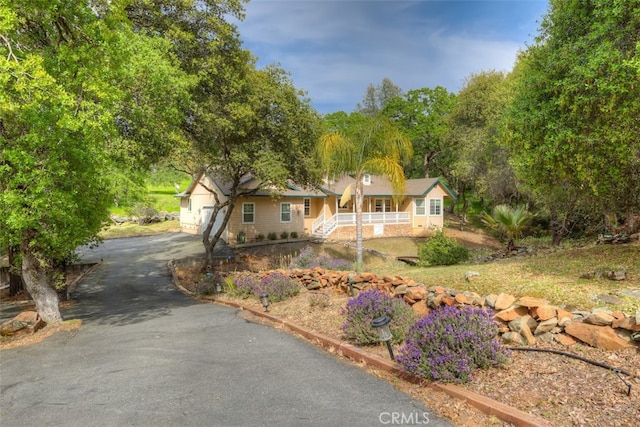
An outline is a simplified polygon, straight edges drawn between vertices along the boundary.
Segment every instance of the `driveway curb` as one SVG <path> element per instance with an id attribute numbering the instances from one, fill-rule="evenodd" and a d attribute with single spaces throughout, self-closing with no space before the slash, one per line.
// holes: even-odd
<path id="1" fill-rule="evenodd" d="M 207 298 L 208 301 L 234 308 L 247 311 L 257 317 L 263 318 L 271 323 L 281 326 L 328 350 L 335 351 L 357 362 L 361 362 L 380 370 L 391 373 L 404 380 L 416 384 L 425 385 L 459 399 L 464 400 L 486 414 L 495 416 L 500 419 L 520 427 L 547 427 L 553 425 L 546 420 L 531 415 L 527 413 L 453 384 L 448 384 L 426 381 L 406 372 L 395 362 L 367 352 L 348 343 L 337 340 L 333 338 L 282 319 L 273 316 L 266 312 L 255 310 L 232 301 L 216 298 Z"/>

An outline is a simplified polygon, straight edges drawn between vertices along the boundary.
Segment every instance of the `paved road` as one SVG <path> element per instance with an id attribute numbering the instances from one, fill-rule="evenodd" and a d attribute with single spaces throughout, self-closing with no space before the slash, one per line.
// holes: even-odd
<path id="1" fill-rule="evenodd" d="M 433 417 L 431 411 L 390 386 L 294 337 L 266 326 L 247 322 L 229 308 L 196 302 L 173 289 L 166 266 L 167 260 L 202 253 L 198 238 L 180 234 L 106 241 L 101 247 L 83 252 L 84 260 L 104 259 L 104 263 L 81 283 L 76 293 L 78 305 L 63 313 L 66 318 L 83 318 L 83 327 L 74 333 L 61 333 L 35 345 L 0 352 L 0 426 L 248 426 L 252 425 L 293 426 L 451 425 Z"/>

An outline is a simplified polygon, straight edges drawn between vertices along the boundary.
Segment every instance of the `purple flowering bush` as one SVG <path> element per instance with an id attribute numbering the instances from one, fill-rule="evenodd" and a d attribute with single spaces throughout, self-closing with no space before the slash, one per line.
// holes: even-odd
<path id="1" fill-rule="evenodd" d="M 399 343 L 403 341 L 409 327 L 417 320 L 418 316 L 409 305 L 400 299 L 392 297 L 385 292 L 374 288 L 360 293 L 356 298 L 350 298 L 342 312 L 346 317 L 342 325 L 342 329 L 347 340 L 359 344 L 374 344 L 379 342 L 379 335 L 371 326 L 372 320 L 379 316 L 386 315 L 392 319 L 389 325 L 392 335 L 392 342 Z"/>
<path id="2" fill-rule="evenodd" d="M 298 282 L 283 274 L 276 272 L 265 277 L 261 280 L 255 275 L 240 275 L 235 277 L 233 281 L 233 286 L 229 288 L 231 294 L 238 297 L 247 298 L 252 295 L 258 298 L 263 294 L 268 294 L 270 303 L 282 301 L 290 297 L 298 294 L 300 290 L 300 286 Z"/>
<path id="3" fill-rule="evenodd" d="M 254 292 L 257 297 L 265 293 L 269 295 L 269 301 L 273 303 L 281 301 L 298 294 L 300 290 L 300 283 L 281 273 L 275 272 L 263 278 L 255 289 Z"/>
<path id="4" fill-rule="evenodd" d="M 341 259 L 332 258 L 325 254 L 317 255 L 311 246 L 305 246 L 300 252 L 292 261 L 289 268 L 310 269 L 316 267 L 320 267 L 331 270 L 344 271 L 353 270 L 353 265 L 351 262 Z"/>
<path id="5" fill-rule="evenodd" d="M 254 275 L 238 275 L 234 277 L 232 286 L 229 286 L 229 293 L 234 296 L 243 298 L 247 298 L 253 294 L 255 294 L 255 290 L 260 286 L 260 280 Z"/>
<path id="6" fill-rule="evenodd" d="M 472 371 L 476 369 L 502 365 L 508 361 L 508 352 L 500 347 L 498 337 L 498 328 L 492 317 L 491 310 L 468 307 L 460 308 L 445 306 L 432 311 L 426 316 L 417 321 L 409 330 L 404 344 L 396 359 L 407 371 L 417 376 L 430 380 L 465 383 L 469 378 Z"/>

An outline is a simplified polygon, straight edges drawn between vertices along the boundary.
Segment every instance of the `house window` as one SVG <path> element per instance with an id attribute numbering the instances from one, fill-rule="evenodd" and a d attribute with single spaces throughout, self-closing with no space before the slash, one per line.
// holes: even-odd
<path id="1" fill-rule="evenodd" d="M 375 202 L 375 212 L 390 212 L 391 210 L 391 199 L 376 199 Z"/>
<path id="2" fill-rule="evenodd" d="M 255 203 L 243 203 L 242 206 L 242 223 L 245 224 L 251 224 L 255 223 Z"/>
<path id="3" fill-rule="evenodd" d="M 363 177 L 363 184 L 366 185 L 370 185 L 371 183 L 371 175 L 367 174 L 364 174 Z"/>
<path id="4" fill-rule="evenodd" d="M 189 198 L 188 201 L 188 212 L 192 212 L 192 199 Z"/>
<path id="5" fill-rule="evenodd" d="M 442 200 L 440 199 L 430 199 L 430 215 L 441 215 Z"/>
<path id="6" fill-rule="evenodd" d="M 290 223 L 291 221 L 291 204 L 289 203 L 281 203 L 280 206 L 280 217 L 281 215 L 280 222 L 283 223 Z"/>
<path id="7" fill-rule="evenodd" d="M 418 216 L 422 216 L 426 215 L 426 203 L 425 199 L 414 199 L 415 209 L 415 215 Z"/>
<path id="8" fill-rule="evenodd" d="M 307 217 L 311 216 L 311 205 L 310 198 L 305 198 L 303 199 L 304 207 L 304 216 Z"/>

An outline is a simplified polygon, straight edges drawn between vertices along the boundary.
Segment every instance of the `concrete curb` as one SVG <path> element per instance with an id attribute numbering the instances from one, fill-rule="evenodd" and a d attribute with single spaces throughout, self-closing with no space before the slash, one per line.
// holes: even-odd
<path id="1" fill-rule="evenodd" d="M 416 384 L 425 385 L 459 399 L 464 400 L 486 414 L 495 416 L 500 419 L 520 427 L 547 427 L 553 424 L 541 418 L 533 416 L 527 413 L 453 384 L 448 384 L 426 381 L 406 372 L 396 363 L 365 351 L 352 345 L 284 320 L 275 317 L 266 312 L 256 310 L 231 301 L 218 298 L 206 298 L 209 301 L 234 308 L 247 311 L 257 317 L 263 318 L 271 323 L 281 326 L 328 350 L 335 351 L 353 360 L 393 374 L 406 381 Z"/>

